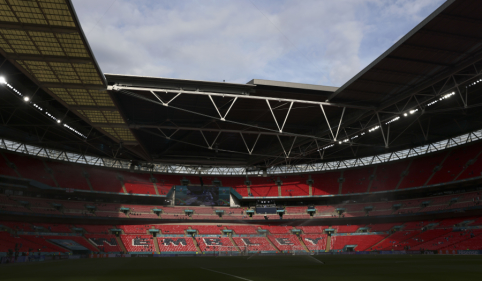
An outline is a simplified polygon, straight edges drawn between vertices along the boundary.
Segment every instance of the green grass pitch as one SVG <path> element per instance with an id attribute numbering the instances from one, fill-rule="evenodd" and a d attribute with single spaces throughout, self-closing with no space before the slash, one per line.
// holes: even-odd
<path id="1" fill-rule="evenodd" d="M 97 281 L 110 280 L 114 281 L 169 280 L 211 281 L 250 280 L 254 281 L 297 280 L 381 280 L 385 281 L 402 280 L 480 280 L 482 273 L 482 256 L 439 256 L 435 255 L 413 256 L 368 255 L 344 256 L 256 256 L 249 259 L 245 257 L 205 257 L 201 258 L 189 257 L 167 258 L 116 258 L 67 260 L 25 264 L 4 265 L 0 266 L 0 280 L 4 281 L 15 280 L 40 280 Z M 322 260 L 324 264 L 320 263 L 316 260 Z"/>

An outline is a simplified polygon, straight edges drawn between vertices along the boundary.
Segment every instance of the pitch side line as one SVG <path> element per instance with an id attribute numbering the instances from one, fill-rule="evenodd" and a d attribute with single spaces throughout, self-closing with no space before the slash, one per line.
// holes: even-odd
<path id="1" fill-rule="evenodd" d="M 323 264 L 325 263 L 317 259 L 310 255 L 308 256 L 314 260 L 319 263 Z"/>
<path id="2" fill-rule="evenodd" d="M 210 271 L 226 275 L 234 277 L 240 279 L 250 281 L 254 281 L 249 279 L 248 279 L 233 275 L 222 272 L 216 271 L 211 269 L 203 268 L 205 267 L 200 267 L 200 268 Z"/>

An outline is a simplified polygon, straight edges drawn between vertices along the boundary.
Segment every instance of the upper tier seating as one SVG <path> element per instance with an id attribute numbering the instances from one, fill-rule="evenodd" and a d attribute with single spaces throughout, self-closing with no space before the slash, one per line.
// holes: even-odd
<path id="1" fill-rule="evenodd" d="M 138 173 L 120 172 L 121 177 L 122 176 L 125 188 L 127 193 L 134 194 L 150 194 L 155 195 L 156 193 L 153 183 L 149 181 L 151 177 L 150 174 L 142 173 Z"/>
<path id="2" fill-rule="evenodd" d="M 334 172 L 329 172 L 318 174 L 312 174 L 311 177 L 314 182 L 312 186 L 313 190 L 313 195 L 322 195 L 339 194 L 339 184 L 338 180 L 339 180 L 341 176 L 341 172 L 338 171 Z"/>
<path id="3" fill-rule="evenodd" d="M 281 195 L 284 196 L 309 196 L 309 185 L 305 182 L 309 179 L 307 175 L 303 175 L 301 176 L 288 176 L 280 177 L 280 181 L 281 180 L 283 184 L 281 186 Z"/>
<path id="4" fill-rule="evenodd" d="M 93 189 L 97 191 L 102 191 L 119 193 L 123 193 L 121 181 L 117 178 L 118 173 L 114 170 L 86 166 L 85 169 L 89 176 L 89 180 L 91 184 Z"/>
<path id="5" fill-rule="evenodd" d="M 2 155 L 1 153 L 0 156 L 0 175 L 3 175 L 13 177 L 18 177 L 18 176 L 14 169 L 9 166 L 8 163 Z"/>
<path id="6" fill-rule="evenodd" d="M 238 251 L 229 238 L 225 237 L 197 237 L 196 240 L 198 244 L 198 245 L 202 252 L 225 251 Z"/>
<path id="7" fill-rule="evenodd" d="M 241 251 L 243 251 L 247 247 L 249 252 L 270 251 L 276 251 L 276 250 L 268 241 L 266 237 L 234 237 L 233 239 L 235 242 L 237 246 L 239 246 Z"/>
<path id="8" fill-rule="evenodd" d="M 301 236 L 302 240 L 306 246 L 309 250 L 318 250 L 318 251 L 326 249 L 327 237 L 329 237 L 325 234 L 302 234 Z"/>
<path id="9" fill-rule="evenodd" d="M 426 182 L 432 174 L 434 170 L 434 168 L 440 165 L 448 152 L 444 151 L 442 152 L 436 153 L 413 159 L 410 165 L 408 174 L 404 177 L 399 186 L 398 189 L 403 189 L 407 188 L 424 186 Z"/>
<path id="10" fill-rule="evenodd" d="M 94 245 L 103 252 L 122 252 L 121 248 L 118 244 L 115 235 L 103 234 L 86 234 L 85 236 L 89 241 L 91 243 Z"/>
<path id="11" fill-rule="evenodd" d="M 142 252 L 148 252 L 152 253 L 156 251 L 153 240 L 153 237 L 149 235 L 120 235 L 121 239 L 126 249 L 129 253 Z"/>
<path id="12" fill-rule="evenodd" d="M 313 181 L 312 196 L 387 191 L 442 183 L 482 176 L 482 167 L 480 143 L 472 144 L 403 160 L 362 167 L 351 168 L 340 171 L 334 171 L 297 175 L 287 175 L 264 177 L 252 177 L 248 179 L 252 182 L 249 193 L 256 197 L 299 196 L 309 196 L 309 186 L 306 181 L 311 177 Z M 0 158 L 0 175 L 25 178 L 35 180 L 53 187 L 58 186 L 64 188 L 122 193 L 148 194 L 153 195 L 157 194 L 166 195 L 173 186 L 180 185 L 183 179 L 189 180 L 194 185 L 200 184 L 199 176 L 188 176 L 156 174 L 141 172 L 132 173 L 121 169 L 111 169 L 103 167 L 77 164 L 34 157 L 5 151 Z M 223 186 L 231 187 L 243 196 L 248 196 L 248 189 L 245 183 L 246 177 L 240 176 L 218 177 L 205 177 L 204 184 L 212 184 L 214 179 L 221 181 Z M 276 183 L 278 177 L 282 183 L 279 189 Z M 52 210 L 37 210 L 43 213 L 48 213 Z M 381 212 L 386 215 L 389 210 L 385 209 Z M 121 188 L 124 182 L 125 191 Z M 436 171 L 436 166 L 441 169 Z"/>
<path id="13" fill-rule="evenodd" d="M 301 251 L 299 250 L 304 250 L 300 243 L 299 238 L 295 235 L 278 234 L 274 235 L 268 235 L 268 237 L 275 247 L 276 247 L 281 251 L 287 251 L 296 250 Z"/>
<path id="14" fill-rule="evenodd" d="M 90 190 L 87 179 L 83 175 L 82 166 L 65 162 L 51 161 L 46 161 L 47 166 L 53 171 L 53 175 L 60 187 L 65 188 L 70 188 L 82 190 Z"/>
<path id="15" fill-rule="evenodd" d="M 341 250 L 347 245 L 357 245 L 355 248 L 356 251 L 362 251 L 369 250 L 376 244 L 388 236 L 386 235 L 350 235 L 346 236 L 331 236 L 331 250 Z"/>
<path id="16" fill-rule="evenodd" d="M 266 178 L 262 177 L 264 178 L 250 178 L 251 183 L 250 188 L 251 194 L 255 197 L 265 197 L 272 196 L 277 197 L 279 196 L 278 191 L 278 187 L 275 182 L 276 182 L 276 178 Z"/>
<path id="17" fill-rule="evenodd" d="M 158 241 L 159 249 L 161 253 L 166 252 L 197 252 L 196 246 L 195 246 L 192 238 L 190 237 L 181 237 L 183 238 L 175 237 L 158 237 L 157 240 Z"/>
<path id="18" fill-rule="evenodd" d="M 5 155 L 10 162 L 14 163 L 18 171 L 23 178 L 30 179 L 43 183 L 50 186 L 55 187 L 56 185 L 51 176 L 47 171 L 46 167 L 43 162 L 39 159 L 34 157 L 19 154 L 5 153 Z"/>
<path id="19" fill-rule="evenodd" d="M 342 194 L 360 193 L 364 193 L 368 192 L 368 189 L 370 181 L 370 176 L 373 175 L 374 167 L 366 167 L 354 169 L 350 169 L 344 170 L 343 175 L 344 181 L 342 185 Z"/>
<path id="20" fill-rule="evenodd" d="M 428 183 L 428 185 L 441 183 L 453 181 L 464 168 L 468 161 L 474 157 L 480 150 L 480 145 L 472 145 L 468 146 L 465 146 L 458 148 L 453 149 L 445 160 L 440 170 L 435 173 Z"/>
<path id="21" fill-rule="evenodd" d="M 375 173 L 375 177 L 372 182 L 371 189 L 370 187 L 370 192 L 394 190 L 397 186 L 402 177 L 402 173 L 407 169 L 410 162 L 410 160 L 405 160 L 401 161 L 397 161 L 393 163 L 389 163 L 378 165 Z"/>

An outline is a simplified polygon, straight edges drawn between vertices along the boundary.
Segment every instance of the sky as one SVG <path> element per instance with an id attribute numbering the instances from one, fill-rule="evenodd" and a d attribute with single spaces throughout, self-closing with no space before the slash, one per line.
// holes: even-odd
<path id="1" fill-rule="evenodd" d="M 73 4 L 90 45 L 103 72 L 108 73 L 238 83 L 245 83 L 252 79 L 262 79 L 332 86 L 341 86 L 384 52 L 442 4 L 442 0 L 221 0 L 73 0 Z"/>

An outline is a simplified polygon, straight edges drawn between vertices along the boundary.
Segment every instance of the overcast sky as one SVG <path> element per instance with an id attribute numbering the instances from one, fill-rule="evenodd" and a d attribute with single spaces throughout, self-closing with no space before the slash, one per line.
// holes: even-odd
<path id="1" fill-rule="evenodd" d="M 263 79 L 335 86 L 340 86 L 380 55 L 442 4 L 443 0 L 284 0 L 169 0 L 136 1 L 120 0 L 72 0 L 84 31 L 103 72 L 109 73 L 188 79 L 245 83 L 252 79 Z"/>

